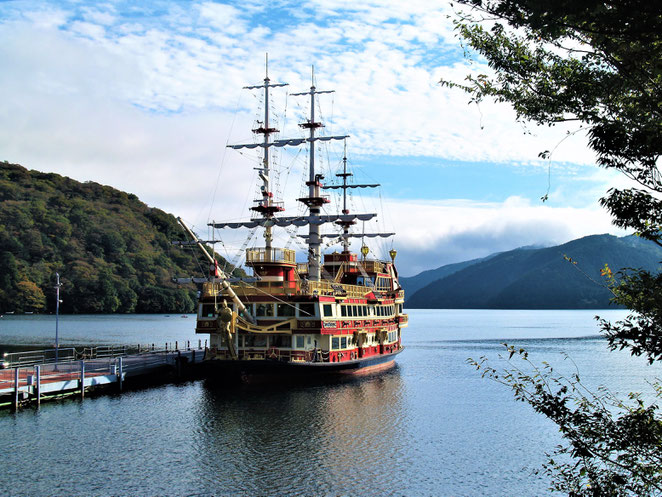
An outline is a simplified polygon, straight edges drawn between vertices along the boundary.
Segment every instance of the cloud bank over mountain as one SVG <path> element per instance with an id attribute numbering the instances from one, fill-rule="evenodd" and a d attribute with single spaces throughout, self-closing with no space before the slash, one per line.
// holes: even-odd
<path id="1" fill-rule="evenodd" d="M 255 155 L 226 151 L 225 145 L 250 140 L 260 96 L 241 87 L 262 82 L 265 52 L 269 53 L 272 80 L 290 83 L 285 92 L 274 92 L 273 103 L 281 136 L 300 135 L 297 125 L 307 114 L 307 102 L 288 95 L 309 88 L 313 64 L 318 88 L 336 91 L 322 100 L 320 114 L 329 133 L 347 133 L 354 166 L 389 186 L 375 202 L 386 211 L 386 231 L 396 231 L 403 269 L 409 274 L 455 260 L 469 252 L 472 257 L 531 243 L 559 243 L 588 233 L 615 232 L 595 201 L 616 178 L 596 168 L 584 136 L 572 128 L 534 128 L 515 123 L 513 110 L 493 102 L 470 107 L 464 94 L 439 86 L 440 78 L 461 81 L 470 69 L 454 33 L 448 4 L 431 9 L 429 2 L 289 2 L 122 2 L 90 5 L 73 2 L 0 2 L 0 68 L 0 92 L 5 96 L 0 115 L 0 159 L 20 163 L 29 168 L 60 173 L 81 181 L 92 180 L 134 193 L 149 204 L 180 215 L 203 229 L 207 221 L 246 217 L 253 196 Z M 296 155 L 284 151 L 279 172 L 281 194 L 295 199 L 305 163 Z M 455 175 L 463 192 L 431 189 L 420 164 L 440 171 L 434 182 L 442 183 L 446 173 Z M 495 167 L 503 174 L 490 178 L 488 192 L 476 165 Z M 404 166 L 389 169 L 388 181 L 382 181 L 380 164 L 398 156 Z M 554 149 L 552 162 L 540 161 L 538 152 Z M 327 181 L 338 162 L 337 153 L 328 167 Z M 537 199 L 549 188 L 550 200 L 544 204 Z M 531 175 L 542 175 L 540 179 L 531 190 Z M 287 203 L 289 211 L 300 209 L 293 203 Z M 544 175 L 551 166 L 550 184 Z"/>

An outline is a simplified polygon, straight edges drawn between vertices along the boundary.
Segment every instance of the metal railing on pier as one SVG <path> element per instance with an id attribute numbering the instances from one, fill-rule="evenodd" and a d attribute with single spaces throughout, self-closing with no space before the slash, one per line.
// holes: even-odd
<path id="1" fill-rule="evenodd" d="M 190 341 L 182 342 L 176 341 L 162 344 L 112 345 L 105 345 L 79 348 L 71 347 L 58 349 L 58 364 L 81 360 L 86 360 L 102 358 L 110 358 L 148 354 L 155 354 L 173 352 L 178 350 L 187 351 L 197 348 Z M 30 350 L 18 352 L 6 353 L 0 358 L 0 369 L 32 366 L 40 364 L 50 364 L 56 362 L 56 352 L 54 348 L 39 350 Z M 203 340 L 198 340 L 197 349 L 203 349 Z M 204 340 L 204 347 L 207 348 L 207 340 Z"/>
<path id="2" fill-rule="evenodd" d="M 139 378 L 165 370 L 174 371 L 179 377 L 183 364 L 193 364 L 202 361 L 208 344 L 198 341 L 198 347 L 191 347 L 190 342 L 186 342 L 186 346 L 180 348 L 177 341 L 174 346 L 167 344 L 162 348 L 140 346 L 141 353 L 113 356 L 109 355 L 119 352 L 120 348 L 100 348 L 94 352 L 97 356 L 92 358 L 44 363 L 40 361 L 29 366 L 24 364 L 28 360 L 14 352 L 14 359 L 24 361 L 20 367 L 16 365 L 0 370 L 0 407 L 12 405 L 16 408 L 23 403 L 35 402 L 39 404 L 42 398 L 65 395 L 78 394 L 83 398 L 86 389 L 100 385 L 119 384 L 120 391 L 125 377 Z M 33 360 L 41 361 L 44 355 L 33 354 Z M 108 354 L 104 358 L 98 354 Z"/>

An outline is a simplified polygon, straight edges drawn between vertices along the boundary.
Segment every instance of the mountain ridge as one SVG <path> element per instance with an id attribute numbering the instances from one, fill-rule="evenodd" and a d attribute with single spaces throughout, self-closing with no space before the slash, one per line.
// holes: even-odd
<path id="1" fill-rule="evenodd" d="M 56 271 L 61 275 L 61 313 L 75 313 L 192 312 L 197 301 L 195 288 L 178 286 L 171 277 L 197 275 L 209 264 L 199 259 L 199 251 L 185 250 L 171 246 L 172 240 L 185 240 L 185 235 L 174 216 L 159 209 L 147 206 L 134 195 L 92 182 L 82 183 L 54 173 L 44 173 L 6 162 L 0 162 L 0 312 L 16 311 L 53 312 L 55 308 L 54 284 Z"/>
<path id="2" fill-rule="evenodd" d="M 506 309 L 569 309 L 614 307 L 610 304 L 611 293 L 599 271 L 607 264 L 614 271 L 627 267 L 659 271 L 662 258 L 662 249 L 653 243 L 633 236 L 620 237 L 605 234 L 586 236 L 558 246 L 539 249 L 517 249 L 497 254 L 432 282 L 413 293 L 406 301 L 406 308 L 483 308 Z"/>

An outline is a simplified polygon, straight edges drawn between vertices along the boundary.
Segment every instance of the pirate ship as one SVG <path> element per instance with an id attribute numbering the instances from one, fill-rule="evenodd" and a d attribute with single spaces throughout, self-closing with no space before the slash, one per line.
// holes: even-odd
<path id="1" fill-rule="evenodd" d="M 331 91 L 320 91 L 315 87 L 314 76 L 309 91 L 289 95 L 309 98 L 309 118 L 299 125 L 304 131 L 304 138 L 272 139 L 278 130 L 270 124 L 269 105 L 270 90 L 287 84 L 271 82 L 267 70 L 262 84 L 244 88 L 264 92 L 264 117 L 252 131 L 257 138 L 254 143 L 227 145 L 234 150 L 261 148 L 261 160 L 258 172 L 261 181 L 259 198 L 255 202 L 251 219 L 243 222 L 209 223 L 213 229 L 264 228 L 264 246 L 245 249 L 245 265 L 253 273 L 251 278 L 232 278 L 223 270 L 205 246 L 180 218 L 179 222 L 210 263 L 209 275 L 200 281 L 196 333 L 209 334 L 209 346 L 205 356 L 206 363 L 220 374 L 247 376 L 258 374 L 286 374 L 302 377 L 320 373 L 355 374 L 389 368 L 403 348 L 401 332 L 408 324 L 408 316 L 403 312 L 404 292 L 399 284 L 395 262 L 396 250 L 389 250 L 390 261 L 371 258 L 365 238 L 388 237 L 394 233 L 353 233 L 352 229 L 358 222 L 374 219 L 375 213 L 350 213 L 346 195 L 349 189 L 375 187 L 379 184 L 356 184 L 351 182 L 352 173 L 348 172 L 346 145 L 338 184 L 326 185 L 316 168 L 315 148 L 321 142 L 346 140 L 347 135 L 327 136 L 322 134 L 323 124 L 316 120 L 315 107 L 317 96 Z M 273 200 L 271 156 L 272 147 L 308 147 L 307 195 L 297 200 L 305 206 L 305 214 L 300 216 L 283 216 L 283 203 Z M 306 248 L 305 262 L 298 262 L 295 250 L 273 246 L 273 230 L 307 226 L 307 234 L 302 235 Z M 342 191 L 342 210 L 337 214 L 326 214 L 321 211 L 329 199 L 324 190 Z M 327 238 L 336 238 L 342 249 L 322 255 L 322 241 Z M 351 251 L 351 239 L 358 237 L 363 240 L 359 255 Z M 329 224 L 337 232 L 321 233 L 321 227 Z"/>

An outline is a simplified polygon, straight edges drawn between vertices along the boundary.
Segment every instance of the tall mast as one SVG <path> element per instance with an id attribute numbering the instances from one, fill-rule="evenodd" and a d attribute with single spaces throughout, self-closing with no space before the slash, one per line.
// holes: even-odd
<path id="1" fill-rule="evenodd" d="M 270 185 L 269 142 L 270 129 L 269 126 L 269 87 L 268 64 L 268 54 L 265 54 L 265 68 L 264 91 L 264 138 L 263 175 L 263 185 L 262 189 L 263 195 L 263 201 L 268 210 L 273 205 L 272 196 L 270 190 Z M 266 226 L 264 235 L 265 241 L 265 248 L 269 251 L 273 239 L 271 226 Z"/>
<path id="2" fill-rule="evenodd" d="M 350 227 L 356 224 L 356 218 L 349 216 L 350 212 L 347 206 L 347 190 L 353 188 L 375 188 L 381 186 L 378 184 L 348 184 L 347 179 L 354 175 L 347 172 L 347 147 L 345 139 L 344 145 L 343 164 L 343 172 L 336 174 L 336 177 L 342 177 L 342 184 L 338 185 L 327 185 L 320 187 L 323 189 L 343 189 L 343 201 L 342 218 L 334 222 L 344 230 L 341 237 L 344 253 L 349 253 L 350 245 L 349 239 L 354 236 L 349 233 Z M 393 233 L 375 233 L 367 235 L 370 237 L 379 236 L 383 237 L 392 236 Z M 362 237 L 366 236 L 364 232 Z"/>
<path id="3" fill-rule="evenodd" d="M 261 124 L 258 120 L 258 128 L 251 130 L 257 134 L 263 134 L 263 141 L 262 145 L 263 151 L 262 167 L 258 168 L 259 176 L 262 181 L 261 192 L 262 198 L 254 200 L 259 204 L 251 209 L 259 214 L 266 222 L 264 223 L 265 229 L 264 237 L 265 239 L 265 246 L 267 250 L 271 250 L 273 237 L 272 232 L 272 224 L 270 221 L 274 218 L 274 214 L 284 210 L 282 206 L 275 203 L 273 199 L 273 193 L 271 190 L 271 173 L 269 157 L 270 152 L 270 148 L 273 143 L 270 138 L 271 134 L 279 132 L 279 130 L 270 126 L 269 101 L 269 88 L 287 86 L 287 83 L 271 83 L 268 72 L 268 53 L 265 57 L 265 77 L 262 85 L 251 86 L 243 87 L 246 89 L 260 89 L 264 91 L 264 120 Z M 229 146 L 232 148 L 242 148 L 245 146 L 241 145 L 239 146 Z"/>
<path id="4" fill-rule="evenodd" d="M 343 161 L 343 171 L 342 175 L 338 174 L 337 176 L 342 176 L 343 180 L 343 207 L 342 214 L 349 214 L 349 210 L 347 208 L 347 179 L 348 175 L 347 170 L 347 150 L 346 141 L 344 142 Z M 342 238 L 343 250 L 345 252 L 349 252 L 349 223 L 343 223 L 343 234 Z"/>
<path id="5" fill-rule="evenodd" d="M 323 123 L 315 121 L 315 96 L 334 92 L 330 90 L 322 91 L 316 89 L 314 81 L 314 67 L 311 72 L 311 86 L 309 91 L 289 94 L 293 96 L 310 96 L 310 117 L 298 126 L 309 130 L 308 138 L 290 138 L 274 140 L 269 139 L 270 134 L 279 131 L 269 127 L 268 98 L 269 88 L 287 85 L 270 83 L 267 71 L 263 85 L 244 87 L 248 89 L 263 89 L 265 93 L 265 117 L 262 126 L 252 131 L 265 134 L 262 143 L 251 143 L 228 145 L 231 149 L 254 149 L 260 147 L 264 148 L 263 163 L 259 169 L 262 182 L 262 199 L 258 199 L 259 205 L 251 209 L 261 214 L 262 218 L 244 222 L 209 223 L 215 228 L 254 228 L 258 226 L 265 226 L 265 237 L 268 250 L 271 246 L 271 226 L 285 227 L 309 225 L 309 232 L 307 236 L 308 248 L 308 276 L 311 281 L 321 281 L 321 239 L 328 236 L 320 234 L 320 225 L 326 223 L 336 223 L 344 227 L 344 248 L 349 251 L 348 238 L 352 236 L 348 231 L 349 226 L 353 225 L 357 219 L 364 221 L 374 218 L 377 214 L 349 214 L 346 204 L 346 195 L 342 215 L 321 215 L 321 207 L 330 201 L 321 192 L 324 187 L 321 183 L 323 176 L 315 172 L 315 142 L 320 141 L 345 140 L 349 135 L 329 136 L 316 136 L 316 130 L 323 127 Z M 298 199 L 309 208 L 309 216 L 276 217 L 275 213 L 284 210 L 274 202 L 269 181 L 270 169 L 268 152 L 270 147 L 300 146 L 308 142 L 309 151 L 308 196 Z M 344 184 L 327 188 L 344 188 L 379 186 L 377 185 L 348 185 L 345 178 Z"/>
<path id="6" fill-rule="evenodd" d="M 317 129 L 323 127 L 323 123 L 315 121 L 315 96 L 320 94 L 333 93 L 333 90 L 320 91 L 316 89 L 314 81 L 314 66 L 311 71 L 311 86 L 309 92 L 295 93 L 291 96 L 310 95 L 310 117 L 308 121 L 299 125 L 303 128 L 309 130 L 309 178 L 306 183 L 308 187 L 308 197 L 298 199 L 309 207 L 310 217 L 315 217 L 320 216 L 321 206 L 330 200 L 320 194 L 321 180 L 323 176 L 315 173 L 315 133 Z M 321 248 L 320 225 L 315 223 L 309 223 L 308 248 L 308 272 L 310 281 L 319 281 L 321 278 Z"/>

